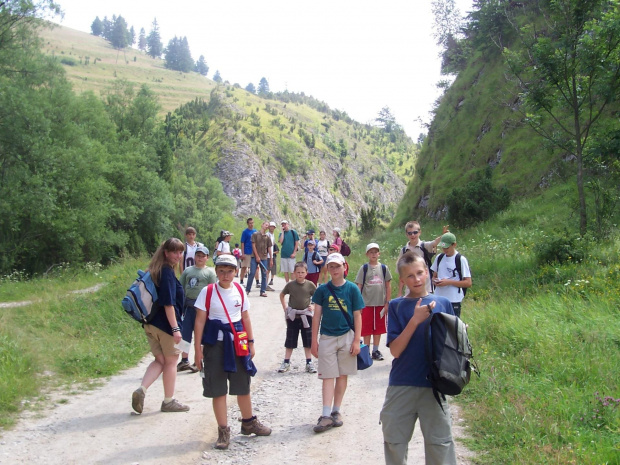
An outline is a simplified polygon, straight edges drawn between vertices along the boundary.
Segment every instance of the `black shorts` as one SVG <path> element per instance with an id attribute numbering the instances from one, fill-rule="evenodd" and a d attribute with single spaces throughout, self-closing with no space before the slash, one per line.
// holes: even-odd
<path id="1" fill-rule="evenodd" d="M 287 328 L 285 344 L 285 348 L 293 349 L 297 348 L 298 344 L 299 333 L 301 332 L 302 342 L 304 348 L 311 348 L 312 326 L 312 316 L 307 316 L 309 327 L 304 329 L 302 319 L 299 317 L 292 321 L 288 317 L 286 320 Z"/>
<path id="2" fill-rule="evenodd" d="M 214 345 L 205 344 L 203 347 L 203 360 L 205 376 L 202 380 L 203 388 L 203 396 L 210 398 L 223 396 L 227 394 L 236 395 L 246 395 L 250 394 L 250 388 L 251 376 L 246 370 L 241 361 L 240 357 L 235 357 L 237 370 L 236 373 L 225 372 L 223 369 L 224 349 L 224 344 L 221 340 Z"/>

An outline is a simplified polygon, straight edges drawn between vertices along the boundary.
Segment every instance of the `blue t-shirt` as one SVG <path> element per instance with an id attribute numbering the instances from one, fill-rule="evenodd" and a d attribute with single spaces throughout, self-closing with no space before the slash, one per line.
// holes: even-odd
<path id="1" fill-rule="evenodd" d="M 174 305 L 177 323 L 181 328 L 181 313 L 184 303 L 184 292 L 183 287 L 176 277 L 173 269 L 170 266 L 166 265 L 162 268 L 158 286 L 156 286 L 158 297 L 158 304 L 162 306 L 157 312 L 150 324 L 171 335 L 172 335 L 172 330 L 165 312 L 164 306 Z"/>
<path id="2" fill-rule="evenodd" d="M 339 336 L 347 333 L 351 328 L 346 318 L 343 314 L 328 287 L 330 286 L 338 298 L 344 310 L 349 314 L 352 324 L 354 321 L 353 311 L 361 310 L 365 307 L 363 299 L 358 287 L 354 283 L 347 281 L 341 286 L 334 286 L 331 281 L 326 284 L 320 285 L 313 296 L 312 301 L 322 307 L 322 315 L 321 320 L 320 333 L 329 336 Z"/>
<path id="3" fill-rule="evenodd" d="M 307 267 L 307 273 L 318 273 L 321 269 L 321 265 L 317 265 L 313 263 L 313 259 L 316 260 L 324 260 L 316 251 L 316 250 L 311 253 L 307 249 L 304 253 L 304 257 Z"/>
<path id="4" fill-rule="evenodd" d="M 251 229 L 247 228 L 242 232 L 241 239 L 240 238 L 241 242 L 242 243 L 244 248 L 243 251 L 245 255 L 253 255 L 253 251 L 251 237 L 253 234 L 257 232 L 257 230 L 255 229 Z"/>
<path id="5" fill-rule="evenodd" d="M 393 359 L 389 380 L 389 386 L 404 386 L 433 387 L 427 379 L 430 369 L 425 354 L 425 337 L 429 322 L 428 318 L 417 327 L 407 346 L 398 358 Z M 413 315 L 418 298 L 408 298 L 400 297 L 390 301 L 388 311 L 387 346 L 400 335 Z M 432 313 L 442 312 L 454 315 L 451 303 L 447 298 L 441 296 L 429 295 L 422 299 L 421 305 L 426 305 L 433 301 L 437 303 Z"/>
<path id="6" fill-rule="evenodd" d="M 283 234 L 283 241 L 281 245 L 281 258 L 290 258 L 293 253 L 295 246 L 295 242 L 299 241 L 298 233 L 294 230 L 289 230 L 285 232 L 280 233 Z"/>

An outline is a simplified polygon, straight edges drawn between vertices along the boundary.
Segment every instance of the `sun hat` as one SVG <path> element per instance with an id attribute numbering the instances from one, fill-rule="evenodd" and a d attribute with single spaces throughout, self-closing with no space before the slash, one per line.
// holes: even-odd
<path id="1" fill-rule="evenodd" d="M 222 237 L 224 237 L 233 236 L 234 234 L 229 231 L 225 230 L 222 233 Z"/>

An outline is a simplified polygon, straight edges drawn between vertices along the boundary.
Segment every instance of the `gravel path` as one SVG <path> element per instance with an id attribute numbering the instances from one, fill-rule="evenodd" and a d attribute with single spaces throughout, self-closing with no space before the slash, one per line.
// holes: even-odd
<path id="1" fill-rule="evenodd" d="M 391 360 L 388 349 L 383 350 L 386 360 L 350 378 L 342 409 L 344 426 L 319 434 L 311 431 L 321 412 L 321 383 L 314 374 L 305 373 L 303 351 L 300 347 L 293 353 L 291 372 L 280 374 L 276 371 L 283 357 L 285 324 L 278 296 L 284 285 L 283 278 L 275 278 L 275 292 L 269 292 L 269 298 L 260 298 L 257 288 L 250 294 L 251 314 L 256 342 L 256 364 L 259 370 L 252 382 L 252 393 L 255 412 L 261 421 L 273 428 L 272 436 L 266 437 L 249 437 L 239 434 L 238 411 L 235 397 L 229 397 L 229 423 L 232 433 L 229 451 L 213 450 L 217 430 L 210 401 L 202 396 L 201 379 L 198 374 L 179 373 L 175 397 L 192 407 L 188 413 L 161 413 L 159 409 L 163 396 L 162 384 L 159 380 L 148 390 L 143 415 L 135 415 L 131 408 L 131 392 L 140 385 L 141 378 L 152 357 L 148 356 L 137 366 L 109 379 L 100 388 L 80 393 L 56 392 L 43 412 L 25 412 L 24 417 L 12 431 L 5 432 L 0 439 L 0 463 L 5 464 L 196 464 L 262 464 L 383 463 L 383 449 L 381 429 L 378 418 L 386 389 Z M 424 463 L 423 442 L 418 428 L 410 444 L 409 464 Z M 457 410 L 452 407 L 454 429 L 457 440 L 464 434 Z M 472 454 L 458 443 L 458 463 L 467 465 Z"/>

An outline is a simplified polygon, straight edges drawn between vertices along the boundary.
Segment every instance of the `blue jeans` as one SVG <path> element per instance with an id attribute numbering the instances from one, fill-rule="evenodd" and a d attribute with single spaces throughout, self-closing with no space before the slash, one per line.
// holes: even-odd
<path id="1" fill-rule="evenodd" d="M 254 256 L 252 256 L 249 276 L 247 276 L 246 292 L 249 293 L 251 289 L 256 270 L 259 265 Z M 267 281 L 266 276 L 266 271 L 269 265 L 269 259 L 259 261 L 264 265 L 260 267 L 261 271 L 261 294 L 266 292 Z"/>

